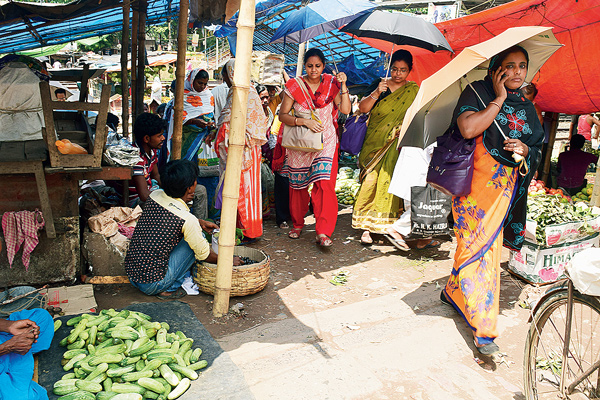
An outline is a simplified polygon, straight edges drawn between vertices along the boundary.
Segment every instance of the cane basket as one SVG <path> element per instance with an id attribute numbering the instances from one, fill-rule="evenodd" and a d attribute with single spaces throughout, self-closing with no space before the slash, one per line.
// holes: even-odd
<path id="1" fill-rule="evenodd" d="M 231 288 L 230 296 L 244 296 L 256 293 L 264 289 L 268 282 L 270 271 L 270 258 L 263 251 L 242 246 L 235 246 L 234 251 L 234 255 L 248 258 L 257 262 L 252 264 L 237 266 L 233 266 Z M 213 295 L 215 286 L 217 265 L 199 261 L 197 261 L 193 271 L 193 278 L 202 292 Z"/>

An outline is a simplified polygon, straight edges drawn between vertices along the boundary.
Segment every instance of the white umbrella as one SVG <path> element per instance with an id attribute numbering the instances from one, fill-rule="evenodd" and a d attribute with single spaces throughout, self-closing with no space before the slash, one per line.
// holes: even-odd
<path id="1" fill-rule="evenodd" d="M 451 123 L 453 112 L 461 93 L 470 82 L 482 79 L 486 76 L 490 59 L 495 55 L 515 45 L 523 47 L 529 54 L 528 74 L 525 81 L 529 83 L 541 67 L 562 45 L 557 40 L 552 32 L 552 28 L 535 26 L 536 27 L 518 27 L 510 28 L 493 38 L 473 46 L 467 47 L 455 58 L 441 69 L 422 82 L 418 93 L 413 103 L 407 111 L 399 136 L 399 146 L 408 146 L 424 148 L 435 142 L 436 138 L 444 133 Z"/>

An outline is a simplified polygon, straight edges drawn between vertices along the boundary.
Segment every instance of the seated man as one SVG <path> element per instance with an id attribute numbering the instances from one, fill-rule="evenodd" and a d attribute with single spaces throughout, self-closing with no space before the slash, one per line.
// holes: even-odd
<path id="1" fill-rule="evenodd" d="M 12 313 L 8 319 L 0 319 L 0 398 L 26 400 L 48 399 L 47 391 L 33 380 L 34 362 L 33 354 L 49 348 L 54 334 L 53 319 L 47 311 L 39 309 L 25 310 Z"/>
<path id="2" fill-rule="evenodd" d="M 186 293 L 180 286 L 196 260 L 205 260 L 210 263 L 216 263 L 217 257 L 204 237 L 202 230 L 209 232 L 219 227 L 213 223 L 195 218 L 190 212 L 187 203 L 193 199 L 197 183 L 198 169 L 193 162 L 185 160 L 175 160 L 167 163 L 161 170 L 162 188 L 151 193 L 145 205 L 144 210 L 135 228 L 124 263 L 126 273 L 132 284 L 148 295 L 156 295 L 161 299 L 175 299 L 183 297 Z M 234 264 L 239 266 L 239 258 L 235 257 Z"/>
<path id="3" fill-rule="evenodd" d="M 574 134 L 570 141 L 570 149 L 560 154 L 558 158 L 557 169 L 559 173 L 557 181 L 558 187 L 564 188 L 571 196 L 580 191 L 587 183 L 584 178 L 589 164 L 593 163 L 597 163 L 598 159 L 596 155 L 582 151 L 586 139 L 582 135 Z"/>

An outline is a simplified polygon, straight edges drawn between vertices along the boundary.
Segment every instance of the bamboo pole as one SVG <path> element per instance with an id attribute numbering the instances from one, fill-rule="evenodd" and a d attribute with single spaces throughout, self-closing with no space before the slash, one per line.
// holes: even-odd
<path id="1" fill-rule="evenodd" d="M 187 28 L 189 4 L 189 0 L 180 0 L 179 4 L 180 8 L 178 24 L 178 28 L 176 72 L 176 87 L 173 117 L 173 124 L 172 147 L 170 157 L 172 159 L 180 159 L 181 155 L 183 116 L 183 97 L 186 68 L 185 69 L 187 42 Z"/>
<path id="2" fill-rule="evenodd" d="M 122 99 L 122 131 L 124 137 L 129 137 L 129 85 L 127 64 L 128 62 L 129 40 L 130 6 L 129 1 L 125 1 L 123 5 L 123 22 L 121 46 L 121 77 Z"/>
<path id="3" fill-rule="evenodd" d="M 145 44 L 146 42 L 145 38 L 146 32 L 146 21 L 148 4 L 147 0 L 139 0 L 139 20 L 137 36 L 138 37 L 137 76 L 137 83 L 135 96 L 136 98 L 136 115 L 139 115 L 144 112 L 144 93 L 146 85 L 145 72 L 146 48 Z"/>
<path id="4" fill-rule="evenodd" d="M 220 230 L 218 259 L 217 266 L 213 312 L 214 317 L 220 317 L 228 313 L 231 285 L 238 200 L 242 157 L 245 141 L 245 131 L 248 102 L 248 96 L 250 89 L 250 73 L 252 50 L 252 44 L 255 20 L 255 0 L 241 0 L 238 23 L 237 40 L 237 48 L 232 89 L 233 93 L 230 130 L 227 159 L 223 190 L 223 199 Z"/>
<path id="5" fill-rule="evenodd" d="M 136 96 L 135 96 L 137 85 L 137 54 L 138 40 L 137 34 L 139 23 L 139 18 L 138 5 L 137 1 L 132 4 L 133 11 L 132 15 L 131 32 L 131 64 L 130 68 L 131 74 L 131 89 L 132 111 L 132 124 L 134 123 L 137 115 L 136 110 Z"/>

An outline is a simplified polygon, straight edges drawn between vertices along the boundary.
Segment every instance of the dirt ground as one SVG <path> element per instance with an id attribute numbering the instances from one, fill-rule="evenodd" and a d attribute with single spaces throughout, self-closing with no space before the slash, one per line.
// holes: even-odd
<path id="1" fill-rule="evenodd" d="M 305 229 L 299 241 L 287 238 L 287 230 L 280 230 L 272 220 L 264 221 L 265 231 L 263 238 L 250 246 L 263 250 L 271 257 L 271 275 L 266 289 L 254 295 L 232 298 L 229 305 L 243 304 L 242 314 L 230 313 L 226 318 L 216 319 L 212 317 L 212 296 L 204 294 L 183 297 L 200 321 L 241 369 L 256 398 L 408 399 L 521 399 L 522 359 L 530 310 L 519 307 L 519 298 L 536 290 L 508 273 L 503 262 L 499 325 L 501 337 L 496 341 L 506 355 L 504 362 L 496 363 L 478 356 L 472 342 L 472 336 L 463 320 L 451 308 L 440 303 L 439 292 L 450 274 L 455 245 L 450 235 L 438 249 L 399 252 L 383 238 L 375 236 L 376 243 L 369 247 L 359 244 L 360 232 L 351 228 L 351 208 L 341 208 L 334 238 L 334 246 L 329 250 L 321 250 L 315 244 L 314 219 L 308 217 Z M 120 308 L 136 302 L 160 302 L 157 298 L 144 295 L 130 285 L 103 285 L 93 287 L 99 308 Z M 342 269 L 348 272 L 348 282 L 338 287 L 329 280 Z M 362 373 L 357 375 L 356 370 L 372 372 L 372 379 Z M 330 374 L 336 376 L 339 371 L 338 380 L 322 378 Z M 308 375 L 313 385 L 305 385 Z M 351 363 L 343 357 L 353 356 Z M 506 250 L 502 260 L 509 259 Z"/>

